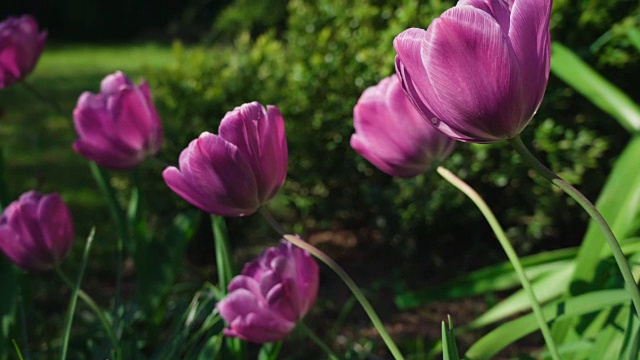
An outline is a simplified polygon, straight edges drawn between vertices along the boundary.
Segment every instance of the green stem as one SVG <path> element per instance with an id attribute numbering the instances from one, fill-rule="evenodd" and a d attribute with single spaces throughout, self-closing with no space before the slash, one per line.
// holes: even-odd
<path id="1" fill-rule="evenodd" d="M 90 296 L 85 292 L 81 289 L 78 289 L 78 296 L 92 312 L 93 311 L 95 315 L 97 315 L 105 331 L 111 342 L 114 349 L 117 349 L 117 341 L 112 331 L 112 325 L 104 313 Z M 72 289 L 74 289 L 74 285 L 72 281 L 65 275 L 59 267 L 55 267 L 56 272 L 64 283 Z M 119 356 L 115 357 L 119 359 Z"/>
<path id="2" fill-rule="evenodd" d="M 532 309 L 551 355 L 553 359 L 559 360 L 560 358 L 557 348 L 551 334 L 551 332 L 545 319 L 540 305 L 536 297 L 532 287 L 525 273 L 518 256 L 511 244 L 504 231 L 491 210 L 479 194 L 472 188 L 462 180 L 448 170 L 442 167 L 438 167 L 437 172 L 446 180 L 470 198 L 475 204 L 481 212 L 489 224 L 512 265 L 531 304 Z"/>
<path id="3" fill-rule="evenodd" d="M 73 286 L 68 310 L 62 345 L 60 359 L 65 360 L 67 355 L 69 341 L 72 323 L 78 296 L 80 289 L 80 284 L 81 284 L 88 259 L 89 253 L 95 234 L 95 228 L 92 228 L 87 240 L 84 250 L 77 280 Z"/>
<path id="4" fill-rule="evenodd" d="M 227 287 L 231 280 L 234 274 L 231 257 L 228 234 L 224 217 L 211 214 L 211 220 L 214 237 L 215 254 L 218 273 L 218 286 L 223 293 L 227 293 Z"/>
<path id="5" fill-rule="evenodd" d="M 19 310 L 20 320 L 22 324 L 21 333 L 22 331 L 22 336 L 25 346 L 25 358 L 28 360 L 30 359 L 30 354 L 28 348 L 29 341 L 28 339 L 27 326 L 24 305 L 24 301 L 22 289 L 22 285 L 18 285 L 18 297 L 17 301 Z"/>
<path id="6" fill-rule="evenodd" d="M 572 198 L 584 209 L 597 225 L 603 234 L 607 243 L 610 248 L 625 282 L 627 291 L 629 292 L 636 311 L 636 316 L 640 316 L 640 291 L 631 271 L 629 264 L 614 234 L 605 220 L 596 208 L 584 195 L 553 172 L 544 165 L 536 158 L 533 155 L 524 144 L 518 135 L 515 138 L 508 140 L 509 144 L 521 155 L 525 162 L 536 170 L 546 179 L 554 185 L 561 189 Z"/>
<path id="7" fill-rule="evenodd" d="M 116 270 L 116 291 L 114 299 L 113 320 L 113 327 L 117 332 L 119 327 L 119 316 L 120 298 L 122 286 L 122 270 L 124 254 L 124 244 L 129 238 L 129 233 L 124 214 L 116 198 L 115 190 L 111 185 L 109 181 L 109 175 L 107 171 L 100 167 L 95 162 L 89 162 L 93 177 L 98 185 L 107 201 L 108 207 L 112 218 L 115 224 L 117 233 L 116 242 L 117 259 Z"/>
<path id="8" fill-rule="evenodd" d="M 65 112 L 59 104 L 46 96 L 30 84 L 24 79 L 20 83 L 29 91 L 36 97 L 40 100 L 48 104 L 60 115 L 68 119 L 70 114 L 65 113 Z M 71 123 L 71 124 L 73 128 L 73 123 Z"/>
<path id="9" fill-rule="evenodd" d="M 4 207 L 8 205 L 10 201 L 9 196 L 8 188 L 6 180 L 6 161 L 5 163 L 6 157 L 6 153 L 4 145 L 1 145 L 0 148 L 0 211 L 2 211 Z"/>
<path id="10" fill-rule="evenodd" d="M 338 360 L 339 358 L 324 341 L 318 337 L 318 335 L 314 332 L 301 321 L 298 324 L 298 328 L 304 332 L 312 341 L 326 353 L 329 359 L 334 360 Z"/>
<path id="11" fill-rule="evenodd" d="M 284 237 L 288 241 L 311 254 L 321 261 L 336 273 L 347 286 L 353 294 L 356 299 L 363 308 L 395 359 L 400 360 L 405 359 L 384 327 L 384 325 L 371 305 L 359 288 L 347 273 L 332 259 L 317 248 L 295 236 L 286 234 L 286 232 L 273 217 L 265 206 L 259 209 L 261 214 L 272 227 L 276 231 Z"/>
<path id="12" fill-rule="evenodd" d="M 214 239 L 216 262 L 218 277 L 218 288 L 221 293 L 227 294 L 227 288 L 235 272 L 231 256 L 228 233 L 224 217 L 211 214 L 211 222 Z M 229 350 L 236 359 L 245 359 L 245 345 L 240 339 L 234 338 L 227 338 L 226 342 Z"/>
<path id="13" fill-rule="evenodd" d="M 336 262 L 323 252 L 296 236 L 290 235 L 282 235 L 288 241 L 311 254 L 325 264 L 337 274 L 354 295 L 363 308 L 393 356 L 397 360 L 403 360 L 404 358 L 389 334 L 385 329 L 384 325 L 367 299 L 352 279 Z"/>

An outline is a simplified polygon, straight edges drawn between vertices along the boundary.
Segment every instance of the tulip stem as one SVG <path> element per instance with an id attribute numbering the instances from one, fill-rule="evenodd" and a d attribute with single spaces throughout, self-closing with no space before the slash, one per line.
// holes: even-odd
<path id="1" fill-rule="evenodd" d="M 531 284 L 527 277 L 521 264 L 518 256 L 501 226 L 492 211 L 483 199 L 477 192 L 461 179 L 448 170 L 442 167 L 438 167 L 437 172 L 446 180 L 470 198 L 478 208 L 486 219 L 511 263 L 531 304 L 532 309 L 552 358 L 555 360 L 559 360 L 560 356 L 554 341 L 549 327 L 545 319 L 540 305 L 537 299 Z"/>
<path id="2" fill-rule="evenodd" d="M 330 360 L 338 360 L 339 358 L 323 340 L 312 330 L 301 320 L 298 324 L 298 328 L 304 332 L 313 342 L 325 352 Z"/>
<path id="3" fill-rule="evenodd" d="M 218 276 L 218 284 L 220 291 L 226 294 L 227 292 L 227 287 L 231 280 L 234 274 L 229 243 L 228 233 L 224 217 L 211 214 L 211 221 L 214 238 L 215 253 Z"/>
<path id="4" fill-rule="evenodd" d="M 86 306 L 94 312 L 98 317 L 104 329 L 112 344 L 113 348 L 117 350 L 117 341 L 113 333 L 112 329 L 112 325 L 104 313 L 90 296 L 85 292 L 81 289 L 78 289 L 78 297 L 84 302 Z M 65 275 L 59 267 L 56 267 L 55 270 L 58 275 L 67 286 L 73 290 L 74 286 L 73 282 Z M 114 358 L 119 359 L 120 357 L 119 355 Z"/>
<path id="5" fill-rule="evenodd" d="M 5 157 L 6 153 L 4 145 L 1 145 L 0 148 L 0 213 L 9 202 L 9 197 L 8 188 L 6 180 L 6 166 Z"/>
<path id="6" fill-rule="evenodd" d="M 607 243 L 610 248 L 625 282 L 628 293 L 629 292 L 636 311 L 636 316 L 640 316 L 640 291 L 632 273 L 630 266 L 616 238 L 605 219 L 591 202 L 580 192 L 540 162 L 528 149 L 524 144 L 518 135 L 515 138 L 508 140 L 509 144 L 521 155 L 525 162 L 537 171 L 547 180 L 564 191 L 568 195 L 576 201 L 587 213 L 592 218 L 603 234 Z"/>
<path id="7" fill-rule="evenodd" d="M 30 354 L 28 348 L 29 341 L 28 340 L 27 326 L 24 305 L 24 301 L 22 289 L 22 285 L 18 285 L 18 296 L 17 300 L 19 309 L 20 319 L 21 324 L 22 322 L 22 327 L 21 331 L 23 340 L 25 345 L 25 352 L 24 357 L 28 360 L 30 359 Z"/>
<path id="8" fill-rule="evenodd" d="M 100 167 L 94 162 L 89 161 L 91 171 L 95 180 L 107 201 L 108 207 L 117 230 L 116 245 L 117 256 L 116 273 L 116 290 L 114 298 L 113 319 L 113 326 L 117 335 L 120 324 L 119 320 L 120 295 L 122 287 L 122 270 L 124 254 L 124 245 L 125 241 L 129 240 L 129 228 L 126 224 L 126 219 L 122 209 L 119 205 L 116 196 L 115 190 L 109 181 L 109 173 L 104 169 Z"/>
<path id="9" fill-rule="evenodd" d="M 288 241 L 311 254 L 326 265 L 336 273 L 346 285 L 354 295 L 363 308 L 393 356 L 397 360 L 404 360 L 404 357 L 399 350 L 384 326 L 374 309 L 357 285 L 341 266 L 323 252 L 312 245 L 302 240 L 296 236 L 285 234 L 282 236 Z"/>
<path id="10" fill-rule="evenodd" d="M 36 97 L 40 100 L 50 105 L 54 110 L 56 112 L 60 115 L 68 118 L 69 116 L 56 101 L 54 101 L 43 94 L 24 79 L 20 83 L 29 91 Z M 73 128 L 73 123 L 71 123 L 71 124 Z"/>
<path id="11" fill-rule="evenodd" d="M 88 236 L 83 253 L 77 280 L 73 286 L 70 300 L 68 310 L 61 351 L 60 359 L 65 360 L 67 355 L 69 339 L 78 296 L 80 289 L 80 284 L 81 284 L 88 259 L 90 250 L 95 234 L 95 228 L 92 228 Z"/>
<path id="12" fill-rule="evenodd" d="M 352 278 L 348 275 L 344 269 L 331 258 L 323 252 L 312 245 L 294 236 L 288 234 L 273 217 L 264 205 L 260 210 L 261 214 L 272 227 L 277 232 L 282 235 L 284 239 L 288 241 L 311 254 L 322 262 L 337 274 L 346 285 L 363 308 L 393 356 L 397 360 L 404 360 L 404 357 L 385 328 L 384 325 L 371 305 Z"/>

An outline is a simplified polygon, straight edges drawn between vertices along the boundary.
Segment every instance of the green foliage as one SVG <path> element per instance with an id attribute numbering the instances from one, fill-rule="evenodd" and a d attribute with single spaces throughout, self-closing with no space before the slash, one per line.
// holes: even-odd
<path id="1" fill-rule="evenodd" d="M 2 283 L 2 291 L 3 295 L 0 301 L 0 333 L 3 339 L 0 343 L 0 359 L 7 359 L 13 346 L 11 342 L 18 335 L 10 332 L 12 326 L 15 321 L 16 305 L 19 291 L 16 271 L 13 265 L 6 258 L 0 258 L 0 283 Z"/>
<path id="2" fill-rule="evenodd" d="M 446 1 L 364 1 L 353 7 L 341 1 L 323 0 L 315 2 L 292 0 L 288 2 L 287 26 L 283 32 L 267 32 L 253 39 L 248 32 L 240 33 L 231 46 L 185 48 L 181 43 L 174 44 L 175 65 L 151 74 L 157 102 L 164 111 L 168 143 L 163 159 L 174 164 L 181 150 L 202 131 L 216 132 L 217 125 L 226 112 L 243 103 L 255 100 L 278 106 L 284 114 L 290 152 L 288 179 L 280 196 L 274 203 L 276 215 L 297 233 L 319 228 L 369 229 L 406 256 L 428 257 L 414 271 L 425 271 L 445 264 L 444 260 L 453 255 L 452 240 L 469 249 L 459 260 L 460 264 L 477 263 L 477 251 L 488 253 L 487 263 L 500 254 L 496 249 L 488 228 L 471 207 L 460 207 L 464 198 L 431 172 L 411 180 L 391 180 L 350 149 L 349 138 L 353 132 L 352 109 L 363 90 L 394 72 L 393 38 L 408 26 L 424 27 L 453 3 Z M 487 198 L 521 252 L 530 252 L 544 245 L 542 241 L 549 238 L 559 239 L 554 247 L 578 244 L 586 218 L 575 214 L 576 205 L 525 170 L 517 156 L 503 144 L 477 146 L 460 144 L 454 155 L 444 163 Z M 619 130 L 613 132 L 592 105 L 576 96 L 572 89 L 552 78 L 541 109 L 524 134 L 523 139 L 535 138 L 535 149 L 544 153 L 542 159 L 574 184 L 579 184 L 588 197 L 595 197 L 610 166 L 608 158 L 620 151 L 626 135 Z M 574 31 L 563 24 L 577 16 L 570 0 L 556 3 L 554 26 L 562 31 L 561 38 Z M 621 5 L 616 1 L 601 13 L 593 12 L 583 20 L 585 24 L 607 24 L 619 19 Z"/>

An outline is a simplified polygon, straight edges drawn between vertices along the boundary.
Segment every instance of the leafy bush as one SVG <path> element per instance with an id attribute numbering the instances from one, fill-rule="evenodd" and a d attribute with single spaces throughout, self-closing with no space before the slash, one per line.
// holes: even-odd
<path id="1" fill-rule="evenodd" d="M 430 172 L 411 180 L 392 179 L 376 170 L 349 147 L 349 138 L 353 132 L 352 109 L 363 90 L 394 72 L 393 37 L 408 27 L 424 27 L 453 3 L 449 1 L 431 1 L 424 5 L 414 1 L 365 0 L 352 7 L 342 1 L 330 0 L 309 1 L 289 0 L 286 30 L 280 35 L 269 31 L 252 40 L 248 31 L 239 35 L 231 46 L 184 48 L 179 42 L 174 45 L 176 65 L 152 75 L 152 81 L 158 103 L 164 109 L 168 139 L 178 139 L 169 145 L 164 155 L 166 161 L 175 163 L 180 150 L 202 131 L 215 131 L 225 112 L 243 103 L 255 100 L 279 106 L 285 117 L 290 153 L 289 174 L 283 193 L 273 205 L 279 216 L 299 233 L 329 228 L 350 229 L 367 238 L 378 238 L 408 256 L 420 255 L 417 270 L 430 270 L 450 260 L 453 242 L 468 249 L 466 257 L 457 257 L 461 271 L 502 256 L 482 218 L 455 189 Z M 453 156 L 443 164 L 475 186 L 486 197 L 521 251 L 529 252 L 539 248 L 554 248 L 576 244 L 586 229 L 586 217 L 575 217 L 576 204 L 558 192 L 549 192 L 549 186 L 528 170 L 506 144 L 486 145 L 459 144 Z M 619 152 L 627 137 L 621 128 L 559 81 L 552 76 L 540 111 L 523 134 L 524 142 L 531 141 L 546 163 L 582 189 L 588 197 L 595 198 L 610 167 L 609 158 Z M 557 1 L 552 23 L 555 27 L 553 37 L 565 40 L 580 53 L 587 52 L 591 42 L 613 22 L 622 21 L 628 14 L 629 4 L 623 1 L 607 2 L 607 6 L 589 7 L 575 0 Z M 579 27 L 569 27 L 580 17 Z M 478 259 L 477 253 L 487 254 L 486 259 Z"/>

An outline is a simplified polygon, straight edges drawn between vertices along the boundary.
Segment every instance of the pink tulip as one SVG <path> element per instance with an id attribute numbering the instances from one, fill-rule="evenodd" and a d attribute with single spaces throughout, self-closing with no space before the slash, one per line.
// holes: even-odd
<path id="1" fill-rule="evenodd" d="M 267 249 L 255 260 L 245 265 L 241 275 L 236 276 L 228 286 L 229 294 L 216 305 L 222 317 L 230 326 L 223 331 L 226 335 L 257 343 L 272 342 L 285 338 L 295 326 L 297 322 L 305 316 L 315 301 L 319 284 L 319 269 L 313 258 L 306 252 L 283 240 L 280 246 Z"/>
<path id="2" fill-rule="evenodd" d="M 431 23 L 427 30 L 414 28 L 406 30 L 396 37 L 394 45 L 397 52 L 396 63 L 397 72 L 402 79 L 405 92 L 424 118 L 445 134 L 461 141 L 480 143 L 489 143 L 513 138 L 521 132 L 535 114 L 542 100 L 548 79 L 550 64 L 550 45 L 549 24 L 552 0 L 460 0 L 455 7 L 446 11 Z"/>
<path id="3" fill-rule="evenodd" d="M 38 25 L 35 19 L 29 15 L 24 15 L 20 17 L 11 17 L 0 23 L 0 89 L 17 82 L 29 74 L 34 68 L 43 50 L 45 41 L 47 37 L 47 31 L 38 32 Z"/>
<path id="4" fill-rule="evenodd" d="M 254 213 L 257 209 L 276 195 L 286 177 L 288 157 L 283 118 L 277 107 L 273 106 L 264 107 L 256 101 L 241 106 L 226 114 L 220 124 L 218 136 L 205 131 L 182 151 L 179 160 L 179 168 L 169 167 L 163 171 L 164 180 L 172 190 L 192 204 L 207 212 L 223 216 L 242 216 Z"/>
<path id="5" fill-rule="evenodd" d="M 410 102 L 404 92 L 397 76 L 393 75 L 380 81 L 378 85 L 367 88 L 361 96 L 354 109 L 354 125 L 356 132 L 351 138 L 351 147 L 382 171 L 389 175 L 410 178 L 426 171 L 434 161 L 442 160 L 450 154 L 455 146 L 455 141 L 438 131 L 432 126 L 425 122 L 421 115 Z"/>
<path id="6" fill-rule="evenodd" d="M 12 202 L 4 211 L 0 219 L 0 248 L 10 260 L 19 266 L 27 270 L 47 270 L 55 267 L 63 260 L 71 248 L 74 238 L 74 233 L 71 213 L 58 194 L 42 195 L 32 190 L 20 196 L 19 200 Z"/>
<path id="7" fill-rule="evenodd" d="M 86 91 L 81 95 L 73 112 L 75 128 L 79 138 L 73 143 L 73 149 L 79 154 L 103 167 L 118 170 L 126 170 L 138 166 L 145 158 L 158 152 L 161 147 L 163 138 L 161 122 L 152 101 L 148 85 L 144 81 L 140 86 L 136 86 L 120 71 L 105 77 L 101 84 L 101 91 L 98 95 Z"/>

